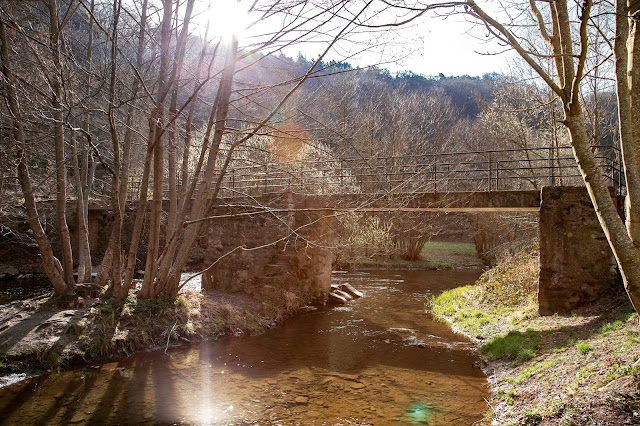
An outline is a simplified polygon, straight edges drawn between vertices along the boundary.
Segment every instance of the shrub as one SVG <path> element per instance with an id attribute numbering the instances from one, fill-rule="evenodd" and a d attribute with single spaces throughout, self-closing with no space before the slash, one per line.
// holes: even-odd
<path id="1" fill-rule="evenodd" d="M 539 273 L 539 254 L 537 250 L 526 253 L 522 253 L 510 257 L 506 259 L 493 268 L 483 274 L 477 282 L 483 287 L 482 296 L 482 302 L 497 307 L 511 307 L 520 306 L 529 302 L 536 293 L 537 289 Z"/>
<path id="2" fill-rule="evenodd" d="M 339 236 L 339 248 L 337 252 L 337 257 L 342 259 L 346 258 L 351 260 L 389 256 L 394 252 L 394 245 L 391 230 L 391 223 L 383 221 L 379 217 L 369 215 L 362 213 L 347 213 L 342 215 L 337 216 L 337 227 L 336 231 Z"/>

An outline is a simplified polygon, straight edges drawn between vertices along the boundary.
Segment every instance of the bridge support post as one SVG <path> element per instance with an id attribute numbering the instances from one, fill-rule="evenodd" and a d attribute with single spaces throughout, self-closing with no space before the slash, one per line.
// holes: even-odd
<path id="1" fill-rule="evenodd" d="M 203 253 L 203 266 L 215 265 L 202 275 L 202 290 L 222 290 L 228 292 L 243 291 L 261 300 L 269 299 L 275 301 L 289 297 L 289 303 L 298 303 L 324 302 L 330 290 L 333 234 L 333 211 L 316 209 L 306 204 L 305 198 L 288 194 L 284 197 L 273 197 L 277 204 L 267 203 L 276 209 L 283 209 L 287 212 L 269 213 L 268 209 L 262 214 L 233 216 L 234 209 L 230 207 L 218 207 L 214 214 L 229 216 L 213 222 L 203 231 L 197 250 Z M 252 250 L 236 250 L 240 244 Z"/>
<path id="2" fill-rule="evenodd" d="M 582 187 L 542 187 L 539 226 L 540 250 L 540 270 L 538 296 L 540 315 L 546 315 L 567 313 L 575 308 L 594 301 L 612 289 L 615 284 L 620 285 L 616 263 L 605 236 L 598 221 L 586 189 Z"/>

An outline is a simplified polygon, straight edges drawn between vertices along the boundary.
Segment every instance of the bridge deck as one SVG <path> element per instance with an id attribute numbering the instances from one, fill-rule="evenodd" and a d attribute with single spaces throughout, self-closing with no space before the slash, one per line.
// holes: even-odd
<path id="1" fill-rule="evenodd" d="M 472 192 L 438 193 L 372 194 L 312 195 L 290 193 L 286 194 L 268 194 L 256 197 L 237 197 L 221 198 L 214 203 L 216 208 L 227 208 L 232 207 L 249 209 L 285 211 L 303 210 L 312 211 L 328 210 L 339 211 L 384 212 L 396 211 L 413 212 L 484 212 L 494 211 L 515 212 L 519 211 L 528 212 L 538 211 L 540 207 L 540 191 L 530 190 L 516 191 Z M 90 203 L 89 209 L 93 211 L 106 211 L 112 209 L 109 202 L 104 201 Z M 137 202 L 128 202 L 127 209 L 134 209 Z M 169 201 L 163 200 L 163 208 L 168 209 Z"/>
<path id="2" fill-rule="evenodd" d="M 439 211 L 537 211 L 539 204 L 539 189 L 545 186 L 584 186 L 583 178 L 577 166 L 570 146 L 458 152 L 432 153 L 392 156 L 376 156 L 369 158 L 333 158 L 280 162 L 263 158 L 259 161 L 253 159 L 251 152 L 236 153 L 225 171 L 219 170 L 214 182 L 221 184 L 219 195 L 222 199 L 283 197 L 290 193 L 305 194 L 311 199 L 315 197 L 317 206 L 340 210 L 357 208 L 361 210 L 378 211 L 383 210 L 429 211 L 435 209 Z M 624 172 L 619 149 L 612 146 L 592 146 L 594 156 L 607 183 L 619 195 L 625 192 Z M 133 178 L 129 182 L 128 200 L 136 200 L 139 196 L 140 182 Z M 110 193 L 106 186 L 101 194 L 106 198 Z M 170 193 L 165 181 L 163 188 L 166 197 Z"/>
<path id="3" fill-rule="evenodd" d="M 301 200 L 293 204 L 302 205 L 308 209 L 320 209 L 344 211 L 349 210 L 372 212 L 399 211 L 411 212 L 415 211 L 462 212 L 497 211 L 538 211 L 540 206 L 540 192 L 533 190 L 528 191 L 461 192 L 451 193 L 424 193 L 390 194 L 383 195 L 375 194 L 313 195 L 302 196 L 305 201 Z"/>

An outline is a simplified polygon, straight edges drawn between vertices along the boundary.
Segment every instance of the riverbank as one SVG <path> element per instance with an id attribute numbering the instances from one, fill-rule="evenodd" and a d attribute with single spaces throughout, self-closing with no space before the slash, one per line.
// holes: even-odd
<path id="1" fill-rule="evenodd" d="M 49 291 L 41 296 L 2 305 L 0 312 L 0 377 L 16 373 L 62 370 L 70 367 L 126 357 L 143 350 L 189 344 L 226 335 L 258 334 L 291 316 L 306 306 L 309 301 L 302 296 L 288 292 L 267 295 L 259 300 L 243 293 L 209 292 L 202 294 L 195 292 L 185 292 L 175 299 L 139 300 L 133 295 L 122 301 L 98 298 L 86 300 L 86 306 L 71 310 L 52 298 Z M 483 265 L 477 256 L 472 243 L 431 242 L 426 244 L 419 261 L 400 261 L 386 260 L 357 262 L 349 265 L 352 269 L 433 269 L 478 268 Z"/>
<path id="2" fill-rule="evenodd" d="M 426 243 L 420 255 L 420 259 L 414 260 L 393 259 L 386 257 L 354 259 L 344 259 L 334 264 L 334 269 L 349 270 L 392 269 L 418 269 L 427 270 L 450 269 L 475 269 L 485 267 L 484 263 L 478 257 L 473 243 L 455 242 L 446 242 L 432 241 Z"/>
<path id="3" fill-rule="evenodd" d="M 640 423 L 640 334 L 637 316 L 623 291 L 617 291 L 589 306 L 577 310 L 567 316 L 554 315 L 542 317 L 537 314 L 536 289 L 538 270 L 537 252 L 517 256 L 485 273 L 475 285 L 446 291 L 428 302 L 434 316 L 450 323 L 453 329 L 470 337 L 476 343 L 483 361 L 483 368 L 491 386 L 492 396 L 485 423 L 539 425 L 562 424 L 587 424 L 610 425 L 636 424 Z"/>
<path id="4" fill-rule="evenodd" d="M 173 300 L 161 297 L 155 300 L 138 300 L 133 294 L 123 300 L 87 299 L 86 306 L 75 309 L 67 309 L 49 295 L 11 303 L 3 306 L 0 315 L 0 375 L 5 376 L 16 373 L 53 371 L 65 369 L 73 366 L 126 357 L 142 350 L 195 343 L 228 334 L 238 335 L 259 333 L 275 325 L 305 306 L 305 302 L 296 297 L 277 299 L 264 298 L 259 301 L 243 293 L 208 292 L 204 294 L 193 292 L 184 292 Z"/>

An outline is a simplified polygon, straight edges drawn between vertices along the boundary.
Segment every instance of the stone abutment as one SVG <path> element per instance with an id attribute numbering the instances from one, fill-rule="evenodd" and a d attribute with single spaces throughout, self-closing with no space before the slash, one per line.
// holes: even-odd
<path id="1" fill-rule="evenodd" d="M 289 197 L 287 211 L 273 211 L 268 209 L 250 214 L 231 208 L 215 208 L 215 215 L 228 216 L 221 220 L 215 219 L 205 227 L 197 245 L 197 250 L 204 250 L 203 266 L 208 269 L 203 275 L 203 290 L 216 289 L 230 292 L 243 291 L 258 298 L 297 298 L 305 303 L 325 301 L 331 284 L 333 229 L 333 212 L 324 210 L 314 211 L 304 211 L 304 202 L 293 204 Z"/>
<path id="2" fill-rule="evenodd" d="M 540 258 L 540 271 L 538 295 L 539 309 L 540 314 L 544 315 L 568 313 L 575 308 L 594 301 L 610 291 L 622 288 L 616 262 L 605 235 L 600 225 L 586 189 L 582 187 L 544 187 L 542 191 L 539 224 Z"/>

